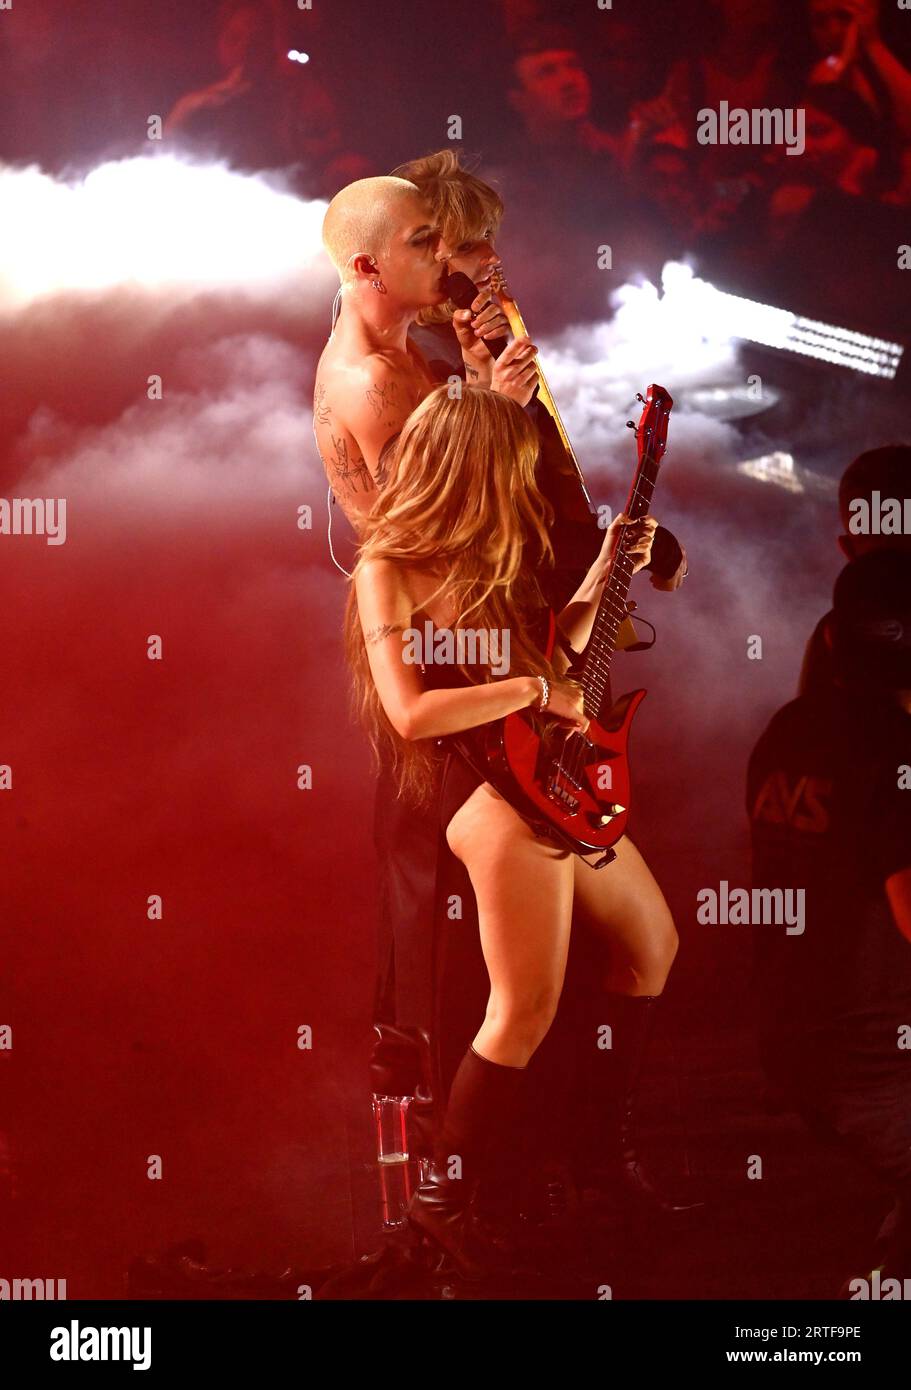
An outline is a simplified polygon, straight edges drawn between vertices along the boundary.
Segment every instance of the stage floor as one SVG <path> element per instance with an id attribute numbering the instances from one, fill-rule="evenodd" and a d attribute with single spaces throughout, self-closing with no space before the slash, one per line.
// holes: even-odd
<path id="1" fill-rule="evenodd" d="M 157 1257 L 171 1245 L 195 1239 L 203 1244 L 208 1265 L 275 1274 L 289 1266 L 317 1292 L 330 1273 L 342 1271 L 383 1246 L 378 1179 L 373 1163 L 370 1109 L 359 1056 L 349 1049 L 310 1097 L 305 1123 L 294 1132 L 286 1104 L 284 1126 L 239 1113 L 213 1144 L 213 1130 L 169 1134 L 166 1181 L 148 1185 L 143 1174 L 132 1185 L 123 1183 L 124 1158 L 135 1151 L 143 1119 L 125 1108 L 119 1123 L 97 1132 L 75 1101 L 57 1133 L 68 1142 L 13 1151 L 17 1194 L 9 1206 L 4 1266 L 24 1276 L 67 1279 L 68 1299 L 127 1297 L 127 1270 L 139 1256 Z M 673 1233 L 636 1226 L 626 1235 L 588 1206 L 577 1217 L 578 1240 L 555 1250 L 553 1278 L 502 1294 L 544 1298 L 597 1297 L 597 1287 L 609 1283 L 614 1299 L 821 1299 L 835 1297 L 844 1279 L 863 1271 L 863 1260 L 889 1201 L 840 1153 L 819 1144 L 793 1116 L 763 1112 L 760 1077 L 749 1041 L 741 1036 L 683 1037 L 660 1032 L 647 1069 L 642 1147 L 658 1177 L 685 1174 L 709 1202 L 702 1220 L 689 1220 Z M 273 1078 L 274 1096 L 297 1083 L 290 1072 Z M 747 1179 L 750 1156 L 762 1157 L 763 1179 Z M 233 1286 L 208 1287 L 201 1281 L 196 1296 L 224 1296 Z M 263 1295 L 284 1296 L 264 1281 Z M 277 1129 L 286 1130 L 286 1142 L 275 1145 Z"/>

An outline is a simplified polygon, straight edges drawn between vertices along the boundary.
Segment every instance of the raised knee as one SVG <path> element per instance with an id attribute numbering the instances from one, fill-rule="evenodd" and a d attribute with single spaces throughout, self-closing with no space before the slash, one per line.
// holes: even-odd
<path id="1" fill-rule="evenodd" d="M 637 973 L 641 978 L 641 983 L 647 987 L 646 992 L 653 993 L 659 992 L 666 981 L 674 962 L 679 946 L 679 938 L 672 921 L 666 930 L 652 938 L 647 951 L 638 963 Z"/>
<path id="2" fill-rule="evenodd" d="M 638 944 L 632 956 L 623 961 L 619 959 L 615 961 L 609 973 L 607 988 L 628 992 L 631 984 L 635 984 L 637 993 L 657 994 L 662 991 L 674 962 L 679 945 L 679 938 L 672 921 L 668 918 L 667 924 L 659 931 L 653 927 Z"/>
<path id="3" fill-rule="evenodd" d="M 560 991 L 549 986 L 504 1004 L 492 1000 L 488 1010 L 488 1019 L 495 1026 L 526 1049 L 530 1055 L 540 1045 L 553 1023 L 559 1003 Z"/>

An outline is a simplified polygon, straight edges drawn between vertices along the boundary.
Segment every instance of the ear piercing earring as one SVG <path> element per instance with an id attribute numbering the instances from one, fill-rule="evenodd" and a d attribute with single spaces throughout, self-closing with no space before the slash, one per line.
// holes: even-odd
<path id="1" fill-rule="evenodd" d="M 373 289 L 380 293 L 384 294 L 388 292 L 381 279 L 373 279 L 370 283 Z"/>

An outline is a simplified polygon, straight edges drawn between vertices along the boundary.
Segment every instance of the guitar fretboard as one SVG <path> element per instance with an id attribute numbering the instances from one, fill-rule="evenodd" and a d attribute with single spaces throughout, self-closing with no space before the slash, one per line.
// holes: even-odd
<path id="1" fill-rule="evenodd" d="M 627 615 L 627 598 L 633 571 L 633 559 L 626 551 L 626 537 L 625 533 L 615 549 L 609 573 L 595 619 L 585 657 L 581 679 L 586 709 L 590 717 L 599 720 L 610 689 L 609 681 L 611 664 L 617 643 L 620 628 Z M 658 473 L 659 464 L 646 453 L 640 459 L 625 510 L 632 521 L 637 521 L 649 513 Z"/>

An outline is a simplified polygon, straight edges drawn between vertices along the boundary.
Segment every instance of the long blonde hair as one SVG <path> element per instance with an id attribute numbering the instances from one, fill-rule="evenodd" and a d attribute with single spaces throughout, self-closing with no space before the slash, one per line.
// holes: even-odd
<path id="1" fill-rule="evenodd" d="M 509 633 L 510 674 L 542 674 L 554 680 L 557 672 L 528 636 L 530 622 L 544 601 L 532 567 L 554 562 L 549 530 L 554 511 L 535 483 L 538 435 L 525 412 L 512 400 L 490 389 L 460 384 L 461 395 L 452 395 L 449 385 L 438 386 L 412 413 L 398 439 L 387 480 L 365 520 L 365 534 L 351 579 L 345 615 L 345 649 L 353 676 L 352 708 L 365 726 L 378 763 L 386 747 L 396 771 L 400 795 L 419 805 L 429 802 L 440 759 L 432 740 L 405 741 L 395 730 L 382 707 L 368 664 L 354 581 L 364 564 L 380 558 L 414 569 L 442 571 L 441 582 L 421 607 L 436 601 L 457 612 L 453 633 L 464 627 Z M 457 667 L 473 684 L 492 680 L 490 668 Z"/>

